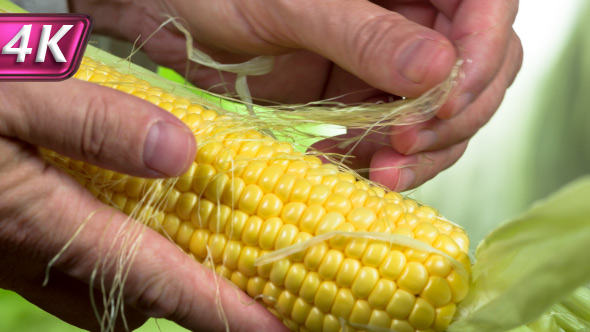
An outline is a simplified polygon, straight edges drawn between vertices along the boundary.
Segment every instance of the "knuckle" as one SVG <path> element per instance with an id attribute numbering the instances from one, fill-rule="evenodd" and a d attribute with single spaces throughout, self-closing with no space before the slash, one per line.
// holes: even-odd
<path id="1" fill-rule="evenodd" d="M 508 80 L 508 86 L 511 86 L 516 78 L 516 77 L 522 66 L 524 53 L 523 47 L 520 39 L 517 34 L 513 32 L 512 44 L 513 54 L 512 58 L 508 61 L 511 61 L 511 66 L 509 75 Z"/>
<path id="2" fill-rule="evenodd" d="M 112 137 L 115 137 L 118 130 L 118 126 L 117 122 L 110 121 L 109 112 L 110 109 L 109 104 L 111 102 L 101 95 L 95 95 L 90 98 L 85 111 L 80 142 L 80 150 L 85 160 L 90 162 L 95 163 L 102 159 L 105 153 L 108 153 L 107 147 Z"/>
<path id="3" fill-rule="evenodd" d="M 191 301 L 185 301 L 185 297 L 191 295 L 182 291 L 182 287 L 177 283 L 171 283 L 169 277 L 162 273 L 157 273 L 144 281 L 143 289 L 137 297 L 129 303 L 141 312 L 151 317 L 164 318 L 173 318 L 177 321 L 182 321 L 188 318 L 190 311 L 190 305 L 181 305 L 184 303 L 191 303 Z"/>
<path id="4" fill-rule="evenodd" d="M 399 15 L 393 13 L 388 15 L 376 16 L 363 22 L 360 26 L 356 26 L 354 31 L 349 31 L 352 37 L 349 44 L 347 45 L 348 51 L 352 56 L 353 61 L 362 73 L 369 73 L 376 70 L 382 73 L 384 69 L 374 65 L 376 63 L 387 63 L 390 56 L 395 53 L 395 49 L 399 44 L 392 42 L 392 31 L 399 31 L 408 30 L 408 27 L 404 27 L 406 20 L 402 20 Z M 374 56 L 380 56 L 385 59 L 375 59 Z M 399 36 L 399 34 L 394 35 Z"/>

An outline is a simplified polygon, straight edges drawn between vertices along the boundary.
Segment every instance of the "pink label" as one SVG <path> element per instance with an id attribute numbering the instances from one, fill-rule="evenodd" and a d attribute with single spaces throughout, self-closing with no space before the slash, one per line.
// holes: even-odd
<path id="1" fill-rule="evenodd" d="M 57 81 L 69 78 L 78 70 L 81 61 L 94 23 L 92 17 L 82 14 L 0 14 L 0 81 L 16 80 L 21 81 Z"/>

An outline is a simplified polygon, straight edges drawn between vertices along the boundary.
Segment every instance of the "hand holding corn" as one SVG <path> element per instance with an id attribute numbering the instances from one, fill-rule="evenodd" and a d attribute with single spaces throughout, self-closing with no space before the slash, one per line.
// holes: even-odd
<path id="1" fill-rule="evenodd" d="M 381 169 L 370 171 L 370 179 L 384 184 L 394 190 L 401 191 L 416 187 L 451 165 L 463 154 L 469 140 L 493 115 L 520 67 L 522 52 L 520 41 L 512 28 L 518 5 L 518 0 L 483 1 L 479 0 L 385 0 L 369 1 L 315 0 L 293 1 L 263 0 L 248 1 L 216 0 L 214 6 L 208 1 L 167 0 L 164 7 L 160 1 L 101 1 L 71 0 L 72 10 L 91 13 L 96 19 L 96 30 L 133 41 L 140 35 L 149 36 L 164 19 L 160 14 L 163 9 L 171 15 L 178 15 L 188 22 L 198 47 L 221 63 L 238 63 L 258 55 L 277 55 L 273 73 L 247 79 L 254 98 L 284 103 L 301 103 L 344 96 L 338 100 L 348 103 L 387 101 L 393 96 L 416 97 L 447 77 L 458 56 L 465 61 L 462 70 L 462 78 L 447 103 L 433 120 L 407 128 L 392 128 L 391 133 L 367 140 L 354 151 L 355 167 Z M 184 73 L 186 68 L 185 38 L 174 27 L 159 32 L 144 48 L 155 61 Z M 207 89 L 220 83 L 218 71 L 192 67 L 188 77 L 197 85 Z M 324 142 L 315 146 L 324 150 L 334 146 L 333 142 Z M 223 82 L 233 82 L 234 74 L 225 74 Z M 213 91 L 224 92 L 225 85 Z M 419 165 L 404 168 L 397 166 Z"/>
<path id="2" fill-rule="evenodd" d="M 77 159 L 143 177 L 181 175 L 194 160 L 195 142 L 192 132 L 173 115 L 147 102 L 108 88 L 72 79 L 57 83 L 0 83 L 0 120 L 0 256 L 0 287 L 16 291 L 32 303 L 70 323 L 92 331 L 99 330 L 89 296 L 89 285 L 95 265 L 111 243 L 117 248 L 122 244 L 114 240 L 113 234 L 126 220 L 122 213 L 113 214 L 71 178 L 42 160 L 36 147 L 48 148 Z M 193 330 L 223 330 L 223 322 L 217 319 L 217 310 L 213 304 L 216 292 L 211 273 L 156 232 L 146 232 L 140 245 L 139 252 L 124 288 L 125 313 L 130 329 L 138 327 L 150 316 L 168 316 Z M 240 326 L 243 331 L 257 331 L 261 328 L 270 331 L 281 331 L 282 325 L 260 305 L 253 305 L 231 312 L 230 327 Z M 47 286 L 42 286 L 48 263 L 72 237 L 76 230 L 89 216 L 93 216 L 70 247 L 52 268 Z M 220 286 L 221 295 L 235 301 L 235 290 L 224 283 Z M 104 269 L 107 286 L 113 282 L 114 270 Z M 102 298 L 101 291 L 96 289 L 95 298 Z M 117 328 L 124 329 L 120 321 Z"/>

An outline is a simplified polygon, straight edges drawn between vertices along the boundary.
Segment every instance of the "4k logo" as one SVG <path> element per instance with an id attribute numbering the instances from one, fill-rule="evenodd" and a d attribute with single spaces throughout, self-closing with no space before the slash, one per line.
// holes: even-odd
<path id="1" fill-rule="evenodd" d="M 79 67 L 93 24 L 93 20 L 90 16 L 79 14 L 0 14 L 0 46 L 2 50 L 0 57 L 0 80 L 63 80 L 73 75 Z"/>

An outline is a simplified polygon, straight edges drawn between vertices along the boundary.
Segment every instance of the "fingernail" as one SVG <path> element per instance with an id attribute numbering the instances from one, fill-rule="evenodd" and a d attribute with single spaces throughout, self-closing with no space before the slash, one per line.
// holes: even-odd
<path id="1" fill-rule="evenodd" d="M 399 64 L 400 72 L 403 77 L 410 81 L 418 84 L 423 82 L 430 66 L 433 60 L 439 55 L 438 51 L 442 48 L 442 44 L 433 40 L 425 39 L 418 39 L 405 48 L 402 53 Z"/>
<path id="2" fill-rule="evenodd" d="M 182 174 L 190 160 L 195 149 L 196 143 L 193 135 L 186 129 L 168 122 L 161 121 L 154 124 L 150 129 L 145 142 L 143 158 L 146 166 L 159 173 L 170 176 L 177 176 Z"/>
<path id="3" fill-rule="evenodd" d="M 464 110 L 468 105 L 472 103 L 474 98 L 473 94 L 469 92 L 465 92 L 456 98 L 453 115 L 457 114 Z"/>
<path id="4" fill-rule="evenodd" d="M 414 185 L 416 178 L 415 172 L 412 169 L 408 168 L 404 168 L 400 170 L 399 182 L 395 190 L 398 191 L 404 191 L 411 188 Z"/>
<path id="5" fill-rule="evenodd" d="M 417 139 L 414 145 L 407 152 L 407 154 L 414 154 L 426 150 L 435 145 L 438 139 L 438 135 L 433 131 L 428 129 L 424 129 L 417 133 Z"/>

